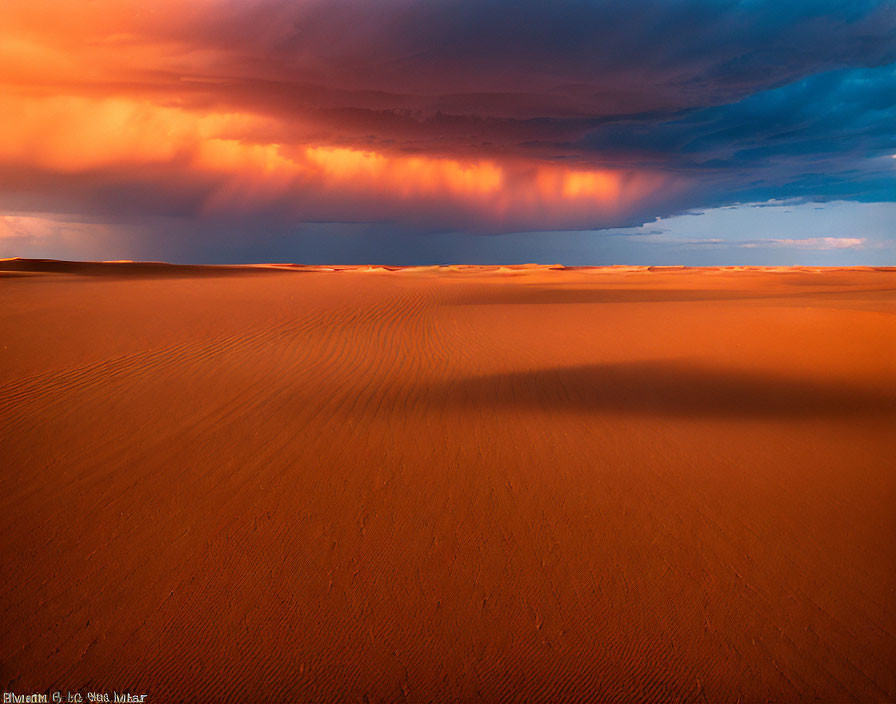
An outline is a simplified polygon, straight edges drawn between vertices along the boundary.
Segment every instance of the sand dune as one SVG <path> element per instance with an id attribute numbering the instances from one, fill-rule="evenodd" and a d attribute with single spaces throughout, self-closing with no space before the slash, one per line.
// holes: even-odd
<path id="1" fill-rule="evenodd" d="M 149 693 L 149 702 L 476 701 L 880 702 L 896 700 L 896 269 L 756 269 L 497 267 L 174 267 L 167 264 L 0 261 L 0 624 L 0 684 L 6 691 L 125 690 Z"/>

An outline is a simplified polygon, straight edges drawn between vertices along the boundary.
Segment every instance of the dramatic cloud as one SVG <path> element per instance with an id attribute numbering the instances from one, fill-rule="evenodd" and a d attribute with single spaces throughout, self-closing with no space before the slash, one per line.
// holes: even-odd
<path id="1" fill-rule="evenodd" d="M 601 2 L 346 0 L 162 0 L 149 4 L 135 0 L 8 0 L 0 6 L 0 212 L 14 217 L 100 224 L 136 250 L 142 236 L 171 242 L 171 236 L 150 233 L 164 222 L 193 243 L 172 244 L 169 255 L 216 259 L 234 241 L 249 259 L 269 252 L 270 239 L 321 230 L 321 223 L 369 223 L 427 257 L 434 233 L 483 234 L 603 229 L 634 226 L 683 211 L 772 198 L 891 200 L 896 184 L 896 4 L 889 1 L 759 0 L 609 0 Z M 774 236 L 782 243 L 796 238 L 784 231 Z M 230 234 L 213 234 L 225 222 Z"/>

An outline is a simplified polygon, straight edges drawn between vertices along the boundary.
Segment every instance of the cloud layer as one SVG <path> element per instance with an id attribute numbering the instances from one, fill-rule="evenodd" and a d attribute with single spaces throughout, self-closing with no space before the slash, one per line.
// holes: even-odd
<path id="1" fill-rule="evenodd" d="M 11 216 L 79 219 L 95 222 L 157 222 L 159 218 L 193 219 L 210 255 L 217 245 L 209 225 L 222 219 L 245 223 L 248 244 L 261 226 L 271 232 L 297 231 L 311 223 L 379 223 L 401 233 L 493 233 L 604 229 L 633 226 L 685 210 L 773 198 L 892 200 L 896 162 L 896 4 L 889 1 L 669 0 L 412 2 L 408 0 L 161 0 L 149 6 L 135 0 L 7 0 L 0 8 L 0 211 Z"/>

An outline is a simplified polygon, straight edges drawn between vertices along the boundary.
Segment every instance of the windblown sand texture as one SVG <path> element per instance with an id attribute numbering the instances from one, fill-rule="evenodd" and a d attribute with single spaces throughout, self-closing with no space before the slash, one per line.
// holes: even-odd
<path id="1" fill-rule="evenodd" d="M 726 702 L 892 702 L 896 696 L 896 269 L 732 269 L 505 267 L 193 267 L 124 263 L 87 264 L 10 260 L 0 263 L 0 686 L 7 691 L 124 690 L 149 693 L 149 702 L 549 701 Z"/>

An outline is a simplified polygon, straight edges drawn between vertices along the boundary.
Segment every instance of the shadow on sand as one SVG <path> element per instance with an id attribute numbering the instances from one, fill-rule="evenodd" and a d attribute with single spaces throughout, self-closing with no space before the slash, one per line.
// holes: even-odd
<path id="1" fill-rule="evenodd" d="M 459 305 L 502 305 L 511 304 L 534 305 L 634 303 L 661 303 L 711 301 L 734 301 L 748 299 L 765 299 L 786 297 L 788 293 L 752 293 L 748 291 L 700 289 L 644 289 L 583 288 L 510 287 L 500 290 L 488 291 L 487 295 L 471 295 L 459 298 L 455 303 Z"/>
<path id="2" fill-rule="evenodd" d="M 604 287 L 578 288 L 521 286 L 490 290 L 485 293 L 476 292 L 457 298 L 454 305 L 502 305 L 511 304 L 534 305 L 652 303 L 667 303 L 787 299 L 811 296 L 849 295 L 891 293 L 893 289 L 888 287 L 836 288 L 829 290 L 808 290 L 806 285 L 801 286 L 796 282 L 791 282 L 789 286 L 760 292 L 733 288 L 704 289 L 640 288 L 614 288 Z"/>
<path id="3" fill-rule="evenodd" d="M 835 382 L 766 375 L 762 373 L 714 368 L 673 360 L 662 360 L 561 367 L 466 378 L 432 392 L 452 404 L 483 406 L 513 406 L 550 411 L 567 410 L 616 412 L 649 416 L 742 418 L 869 417 L 896 413 L 896 389 L 872 389 Z"/>

